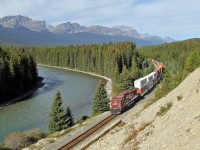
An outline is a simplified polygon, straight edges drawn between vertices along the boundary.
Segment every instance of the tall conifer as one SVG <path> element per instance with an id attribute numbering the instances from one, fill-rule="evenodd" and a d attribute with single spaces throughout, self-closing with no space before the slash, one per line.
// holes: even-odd
<path id="1" fill-rule="evenodd" d="M 67 128 L 68 126 L 68 121 L 67 121 L 68 119 L 67 114 L 62 105 L 62 101 L 60 92 L 58 90 L 54 98 L 54 100 L 52 104 L 51 111 L 49 117 L 50 115 L 50 119 L 48 123 L 48 129 L 50 133 L 57 132 L 55 131 L 60 131 Z"/>
<path id="2" fill-rule="evenodd" d="M 107 93 L 104 87 L 103 81 L 101 79 L 98 85 L 97 89 L 95 93 L 95 96 L 93 100 L 93 104 L 92 106 L 93 110 L 93 114 L 97 113 L 101 113 L 109 110 L 109 99 L 107 97 Z"/>
<path id="3" fill-rule="evenodd" d="M 71 113 L 71 111 L 69 107 L 67 107 L 66 112 L 67 121 L 67 125 L 70 127 L 74 125 L 74 121 L 73 117 Z"/>

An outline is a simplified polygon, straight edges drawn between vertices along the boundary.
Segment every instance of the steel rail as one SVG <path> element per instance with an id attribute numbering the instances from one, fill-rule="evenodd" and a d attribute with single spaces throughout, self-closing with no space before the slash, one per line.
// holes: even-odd
<path id="1" fill-rule="evenodd" d="M 103 126 L 116 117 L 116 115 L 111 115 L 109 116 L 103 120 L 101 121 L 97 124 L 83 133 L 78 136 L 74 139 L 59 149 L 60 150 L 68 150 L 70 149 L 79 143 L 92 134 Z"/>

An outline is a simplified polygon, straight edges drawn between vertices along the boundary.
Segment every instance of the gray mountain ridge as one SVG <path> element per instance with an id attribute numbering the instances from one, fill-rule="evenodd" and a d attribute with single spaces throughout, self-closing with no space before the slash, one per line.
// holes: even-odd
<path id="1" fill-rule="evenodd" d="M 121 36 L 125 36 L 132 37 L 140 39 L 149 40 L 159 40 L 164 42 L 162 43 L 174 42 L 175 40 L 171 38 L 167 37 L 166 38 L 162 38 L 158 36 L 152 36 L 148 34 L 143 34 L 139 33 L 134 29 L 131 27 L 120 25 L 112 27 L 109 27 L 97 25 L 90 26 L 88 27 L 79 25 L 78 23 L 74 23 L 68 22 L 59 24 L 55 26 L 49 25 L 47 25 L 45 21 L 37 21 L 31 19 L 31 18 L 24 16 L 18 15 L 16 16 L 6 16 L 2 18 L 0 18 L 0 25 L 5 28 L 12 28 L 19 27 L 21 26 L 29 29 L 35 31 L 48 31 L 54 33 L 70 33 L 70 34 L 83 32 L 87 32 L 97 34 L 110 35 L 117 36 L 115 35 Z"/>
<path id="2" fill-rule="evenodd" d="M 6 16 L 0 19 L 0 44 L 12 44 L 16 45 L 39 46 L 62 46 L 74 44 L 83 44 L 100 43 L 117 42 L 130 41 L 135 42 L 137 47 L 161 44 L 169 42 L 173 42 L 174 40 L 170 38 L 162 38 L 158 36 L 152 36 L 148 34 L 143 34 L 139 33 L 131 27 L 121 25 L 112 27 L 109 27 L 98 25 L 89 26 L 89 27 L 79 25 L 78 23 L 74 23 L 68 22 L 59 24 L 55 26 L 49 24 L 44 21 L 36 21 L 28 17 L 19 15 L 17 16 Z"/>

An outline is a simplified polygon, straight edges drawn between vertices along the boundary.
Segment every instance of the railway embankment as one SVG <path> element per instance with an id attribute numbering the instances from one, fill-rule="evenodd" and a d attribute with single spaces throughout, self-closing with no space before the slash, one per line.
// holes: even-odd
<path id="1" fill-rule="evenodd" d="M 99 140 L 90 146 L 88 149 L 92 150 L 97 149 L 109 149 L 122 150 L 120 149 L 128 150 L 132 149 L 149 150 L 156 150 L 160 149 L 164 150 L 173 149 L 182 149 L 189 150 L 187 149 L 199 150 L 200 140 L 200 87 L 200 68 L 198 68 L 185 79 L 180 85 L 167 95 L 156 102 L 148 106 L 140 105 L 140 108 L 135 107 L 128 112 L 122 119 L 123 126 L 119 126 L 115 128 Z"/>

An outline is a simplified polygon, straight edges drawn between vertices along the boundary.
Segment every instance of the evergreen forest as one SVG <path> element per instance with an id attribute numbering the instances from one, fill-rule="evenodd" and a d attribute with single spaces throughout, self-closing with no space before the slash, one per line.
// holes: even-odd
<path id="1" fill-rule="evenodd" d="M 5 102 L 11 98 L 13 98 L 22 94 L 28 89 L 35 84 L 38 80 L 38 75 L 35 61 L 28 51 L 23 48 L 0 46 L 0 103 L 4 103 Z"/>
<path id="2" fill-rule="evenodd" d="M 60 47 L 33 48 L 32 51 L 33 56 L 38 64 L 42 64 L 46 65 L 64 67 L 74 69 L 76 69 L 87 72 L 91 72 L 111 78 L 113 82 L 113 94 L 116 94 L 122 91 L 133 87 L 134 80 L 152 71 L 153 67 L 151 60 L 144 57 L 137 52 L 136 49 L 135 43 L 129 42 L 117 42 L 115 43 L 92 44 L 86 45 L 75 45 Z"/>
<path id="3" fill-rule="evenodd" d="M 113 83 L 113 93 L 111 94 L 116 94 L 125 90 L 133 87 L 134 80 L 146 75 L 152 71 L 154 67 L 151 61 L 152 58 L 156 60 L 164 63 L 165 67 L 163 74 L 163 82 L 161 82 L 162 86 L 159 86 L 156 90 L 156 100 L 164 96 L 177 86 L 186 76 L 200 65 L 200 39 L 191 39 L 188 40 L 153 46 L 148 46 L 136 49 L 135 43 L 129 42 L 105 43 L 101 44 L 79 45 L 73 45 L 64 47 L 38 48 L 33 48 L 32 54 L 35 59 L 37 63 L 53 66 L 65 67 L 73 69 L 76 69 L 88 72 L 93 72 L 102 75 L 106 76 L 112 79 Z"/>
<path id="4" fill-rule="evenodd" d="M 181 81 L 191 72 L 195 70 L 196 68 L 200 66 L 200 39 L 191 39 L 189 40 L 182 41 L 178 42 L 175 42 L 167 44 L 163 44 L 161 45 L 144 47 L 137 49 L 138 53 L 146 58 L 153 58 L 159 61 L 164 63 L 165 67 L 165 70 L 163 74 L 164 79 L 161 86 L 160 87 L 156 89 L 156 99 L 158 99 L 164 96 L 168 93 L 173 89 L 178 86 Z"/>
<path id="5" fill-rule="evenodd" d="M 136 49 L 135 43 L 131 42 L 101 43 L 103 44 L 74 45 L 51 47 L 35 47 L 29 48 L 25 47 L 1 46 L 0 51 L 0 97 L 1 101 L 20 94 L 26 89 L 35 83 L 38 78 L 35 60 L 39 64 L 40 64 L 70 68 L 87 72 L 91 72 L 111 78 L 113 82 L 113 94 L 116 94 L 125 90 L 133 87 L 134 80 L 146 75 L 154 69 L 151 59 L 152 58 L 164 63 L 165 67 L 165 70 L 163 74 L 164 79 L 161 87 L 156 88 L 156 95 L 157 99 L 165 95 L 177 86 L 186 76 L 200 65 L 200 39 L 191 39 L 184 41 L 176 42 L 154 46 L 143 47 Z"/>

